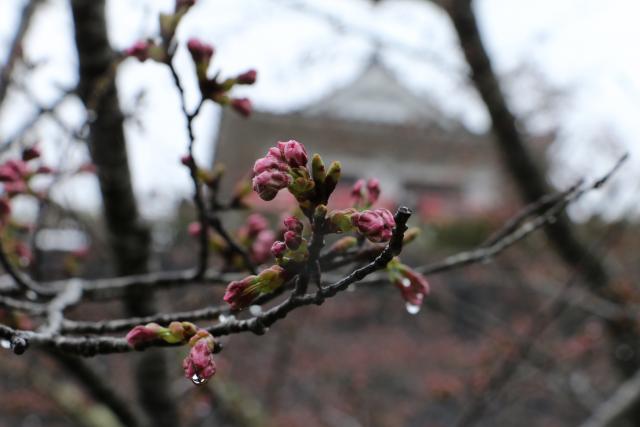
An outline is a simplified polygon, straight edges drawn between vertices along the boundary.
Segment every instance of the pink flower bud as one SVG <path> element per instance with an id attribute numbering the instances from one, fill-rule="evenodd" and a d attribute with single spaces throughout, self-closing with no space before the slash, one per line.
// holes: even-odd
<path id="1" fill-rule="evenodd" d="M 401 271 L 401 277 L 393 283 L 400 291 L 404 300 L 409 304 L 416 306 L 421 306 L 425 296 L 429 294 L 430 290 L 430 287 L 425 277 L 421 274 L 403 265 Z"/>
<path id="2" fill-rule="evenodd" d="M 298 234 L 302 233 L 304 227 L 302 222 L 297 218 L 292 216 L 288 216 L 290 217 L 285 218 L 283 222 L 285 227 L 285 230 L 290 231 L 292 231 Z"/>
<path id="3" fill-rule="evenodd" d="M 375 178 L 370 178 L 367 183 L 368 199 L 368 203 L 370 204 L 374 204 L 379 198 L 381 190 L 380 189 L 380 185 L 379 180 Z"/>
<path id="4" fill-rule="evenodd" d="M 212 337 L 210 338 L 200 338 L 191 349 L 189 355 L 183 360 L 183 367 L 186 378 L 191 379 L 197 384 L 204 383 L 216 373 L 216 365 L 213 359 L 213 354 L 214 342 Z"/>
<path id="5" fill-rule="evenodd" d="M 250 237 L 254 237 L 264 230 L 268 228 L 268 222 L 266 218 L 262 215 L 258 213 L 254 213 L 248 217 L 246 222 L 247 232 Z"/>
<path id="6" fill-rule="evenodd" d="M 354 214 L 351 219 L 353 224 L 358 230 L 362 234 L 371 241 L 377 243 L 389 241 L 392 235 L 392 231 L 395 226 L 395 220 L 389 211 L 385 209 L 376 209 L 374 210 L 369 210 Z"/>
<path id="7" fill-rule="evenodd" d="M 151 44 L 147 41 L 138 41 L 124 51 L 125 55 L 137 58 L 138 60 L 142 62 L 146 61 L 149 57 L 149 51 Z"/>
<path id="8" fill-rule="evenodd" d="M 193 60 L 196 64 L 203 63 L 208 63 L 211 59 L 214 53 L 214 49 L 211 45 L 204 43 L 198 39 L 194 38 L 190 38 L 187 43 L 187 48 L 191 55 Z"/>
<path id="9" fill-rule="evenodd" d="M 258 233 L 255 240 L 251 246 L 250 250 L 250 254 L 253 261 L 258 264 L 262 264 L 266 262 L 270 257 L 271 252 L 271 248 L 275 239 L 275 234 L 273 231 L 266 229 Z"/>
<path id="10" fill-rule="evenodd" d="M 188 226 L 188 234 L 192 237 L 196 237 L 200 236 L 202 229 L 201 223 L 197 221 L 192 221 Z"/>
<path id="11" fill-rule="evenodd" d="M 95 173 L 97 172 L 97 168 L 95 164 L 88 162 L 89 163 L 85 163 L 78 168 L 78 172 L 81 173 Z"/>
<path id="12" fill-rule="evenodd" d="M 233 98 L 230 104 L 233 109 L 237 112 L 244 117 L 249 117 L 252 112 L 252 105 L 251 101 L 247 98 Z"/>
<path id="13" fill-rule="evenodd" d="M 286 231 L 284 234 L 284 239 L 286 244 L 289 249 L 295 250 L 299 247 L 302 242 L 302 238 L 301 238 L 300 234 L 297 233 L 293 231 Z"/>
<path id="14" fill-rule="evenodd" d="M 190 167 L 194 162 L 193 157 L 188 154 L 184 154 L 180 159 L 181 163 L 185 166 Z"/>
<path id="15" fill-rule="evenodd" d="M 274 157 L 269 153 L 264 157 L 256 160 L 253 170 L 255 176 L 263 172 L 273 170 L 279 170 L 284 172 L 288 171 L 288 165 L 282 161 Z"/>
<path id="16" fill-rule="evenodd" d="M 238 310 L 243 309 L 250 305 L 254 298 L 258 296 L 259 292 L 254 286 L 257 281 L 257 276 L 249 276 L 239 281 L 232 281 L 227 288 L 223 300 L 229 304 L 233 310 Z"/>
<path id="17" fill-rule="evenodd" d="M 1 165 L 0 166 L 0 182 L 12 182 L 21 179 L 21 177 L 17 174 L 15 170 L 9 166 L 5 164 Z"/>
<path id="18" fill-rule="evenodd" d="M 20 194 L 27 193 L 28 188 L 25 182 L 20 180 L 21 181 L 16 181 L 8 182 L 4 183 L 4 188 L 5 192 L 11 196 L 14 196 Z"/>
<path id="19" fill-rule="evenodd" d="M 287 249 L 285 242 L 281 241 L 278 241 L 274 242 L 270 249 L 271 253 L 275 258 L 279 258 L 283 256 Z"/>
<path id="20" fill-rule="evenodd" d="M 278 145 L 283 155 L 286 162 L 292 167 L 297 167 L 306 166 L 308 159 L 307 153 L 304 145 L 294 140 L 290 140 L 286 142 L 278 142 Z"/>
<path id="21" fill-rule="evenodd" d="M 22 155 L 22 160 L 27 161 L 38 158 L 41 156 L 41 152 L 39 148 L 37 146 L 33 146 L 23 150 Z"/>
<path id="22" fill-rule="evenodd" d="M 126 338 L 128 345 L 135 348 L 154 340 L 158 339 L 158 334 L 164 329 L 158 325 L 154 323 L 150 323 L 146 325 L 139 325 L 135 327 L 127 333 Z"/>
<path id="23" fill-rule="evenodd" d="M 292 180 L 291 176 L 285 173 L 278 171 L 265 171 L 254 177 L 252 181 L 254 191 L 258 193 L 261 198 L 266 201 L 272 200 L 277 195 L 278 191 L 290 185 Z"/>
<path id="24" fill-rule="evenodd" d="M 356 200 L 355 201 L 356 203 L 360 203 L 363 197 L 363 190 L 365 185 L 365 181 L 364 179 L 360 179 L 355 182 L 355 183 L 352 188 L 351 193 L 351 197 Z"/>
<path id="25" fill-rule="evenodd" d="M 253 69 L 248 70 L 243 73 L 242 73 L 236 77 L 236 80 L 238 84 L 244 84 L 249 85 L 255 83 L 255 82 L 257 78 L 257 71 Z"/>

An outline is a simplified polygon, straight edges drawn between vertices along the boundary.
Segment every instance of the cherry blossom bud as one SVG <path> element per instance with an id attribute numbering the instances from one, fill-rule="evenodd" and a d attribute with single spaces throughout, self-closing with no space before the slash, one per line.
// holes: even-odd
<path id="1" fill-rule="evenodd" d="M 216 373 L 216 365 L 213 356 L 213 351 L 215 343 L 212 337 L 199 339 L 191 349 L 188 355 L 183 362 L 183 367 L 186 378 L 191 379 L 194 383 L 199 384 L 204 383 Z"/>
<path id="2" fill-rule="evenodd" d="M 196 334 L 197 328 L 193 323 L 187 322 L 180 322 L 174 321 L 169 324 L 168 328 L 162 328 L 164 329 L 159 335 L 163 340 L 171 344 L 173 344 L 187 341 Z"/>
<path id="3" fill-rule="evenodd" d="M 200 236 L 202 230 L 202 226 L 200 222 L 198 221 L 192 221 L 188 226 L 188 234 L 192 237 L 196 237 Z"/>
<path id="4" fill-rule="evenodd" d="M 195 64 L 208 64 L 210 61 L 214 53 L 214 48 L 210 45 L 199 40 L 200 39 L 192 38 L 187 41 L 187 48 Z"/>
<path id="5" fill-rule="evenodd" d="M 380 189 L 380 185 L 379 180 L 375 178 L 372 178 L 368 180 L 367 184 L 368 198 L 368 202 L 370 205 L 375 203 L 379 198 L 381 190 Z"/>
<path id="6" fill-rule="evenodd" d="M 299 247 L 302 242 L 302 237 L 298 234 L 293 231 L 285 231 L 284 236 L 285 242 L 288 248 L 295 250 Z"/>
<path id="7" fill-rule="evenodd" d="M 249 117 L 252 112 L 252 105 L 251 101 L 247 98 L 233 98 L 230 103 L 231 107 L 237 112 L 244 117 Z"/>
<path id="8" fill-rule="evenodd" d="M 184 154 L 180 159 L 181 163 L 185 166 L 190 167 L 194 162 L 194 161 L 193 157 L 188 154 Z"/>
<path id="9" fill-rule="evenodd" d="M 403 264 L 400 269 L 401 279 L 394 281 L 394 283 L 401 293 L 404 300 L 409 304 L 415 306 L 420 306 L 424 299 L 424 297 L 428 295 L 430 291 L 430 287 L 425 277 L 421 274 Z"/>
<path id="10" fill-rule="evenodd" d="M 421 232 L 419 228 L 415 227 L 412 227 L 407 230 L 404 234 L 403 239 L 403 246 L 412 242 L 419 236 Z"/>
<path id="11" fill-rule="evenodd" d="M 360 203 L 363 197 L 363 190 L 365 186 L 365 180 L 363 179 L 358 179 L 354 184 L 351 191 L 351 197 L 356 200 L 355 201 L 356 203 Z"/>
<path id="12" fill-rule="evenodd" d="M 392 235 L 392 231 L 395 226 L 395 221 L 391 213 L 385 209 L 376 209 L 374 210 L 369 210 L 354 214 L 351 218 L 353 224 L 358 230 L 362 234 L 371 241 L 377 243 L 389 241 Z"/>
<path id="13" fill-rule="evenodd" d="M 286 162 L 292 167 L 299 167 L 306 166 L 308 159 L 307 153 L 304 145 L 297 141 L 293 140 L 290 140 L 285 142 L 278 142 L 278 145 L 283 155 Z"/>
<path id="14" fill-rule="evenodd" d="M 354 229 L 354 225 L 352 219 L 354 215 L 358 214 L 357 210 L 352 208 L 348 208 L 346 209 L 338 210 L 334 210 L 329 213 L 328 218 L 328 226 L 329 232 L 334 233 L 342 233 L 350 231 Z"/>
<path id="15" fill-rule="evenodd" d="M 238 310 L 244 308 L 250 305 L 254 298 L 256 298 L 259 294 L 259 290 L 254 286 L 257 282 L 257 276 L 251 275 L 239 281 L 232 281 L 227 288 L 223 300 L 229 304 L 233 310 Z"/>
<path id="16" fill-rule="evenodd" d="M 269 259 L 271 252 L 271 248 L 275 239 L 275 233 L 271 230 L 266 229 L 258 233 L 255 240 L 251 246 L 250 253 L 252 259 L 254 263 L 260 264 L 264 263 Z"/>
<path id="17" fill-rule="evenodd" d="M 289 231 L 293 231 L 293 232 L 298 234 L 302 233 L 304 226 L 302 222 L 297 218 L 292 216 L 288 216 L 290 217 L 285 218 L 283 222 L 284 224 L 285 230 Z"/>
<path id="18" fill-rule="evenodd" d="M 281 266 L 277 265 L 273 265 L 259 273 L 257 277 L 257 283 L 259 288 L 261 292 L 267 293 L 273 291 L 279 287 L 285 282 L 286 276 L 286 272 Z"/>
<path id="19" fill-rule="evenodd" d="M 159 338 L 159 334 L 166 328 L 163 328 L 159 325 L 155 323 L 150 323 L 146 325 L 139 325 L 135 327 L 127 333 L 126 338 L 129 346 L 136 348 L 142 345 L 155 340 Z"/>
<path id="20" fill-rule="evenodd" d="M 142 62 L 146 61 L 150 57 L 149 52 L 151 47 L 151 43 L 147 41 L 138 41 L 124 51 L 124 55 L 137 58 L 138 60 Z"/>
<path id="21" fill-rule="evenodd" d="M 256 175 L 266 171 L 275 170 L 279 170 L 285 172 L 289 169 L 288 165 L 278 158 L 273 157 L 270 152 L 264 157 L 259 159 L 255 162 L 253 170 L 255 176 Z"/>
<path id="22" fill-rule="evenodd" d="M 275 170 L 271 171 L 266 171 L 254 176 L 252 182 L 254 191 L 258 193 L 261 198 L 266 201 L 272 200 L 277 195 L 278 191 L 289 186 L 291 184 L 292 180 L 291 176 L 285 173 Z"/>
<path id="23" fill-rule="evenodd" d="M 270 250 L 272 255 L 276 258 L 280 258 L 283 256 L 287 249 L 287 245 L 282 241 L 275 241 L 271 247 Z"/>
<path id="24" fill-rule="evenodd" d="M 32 146 L 23 150 L 22 154 L 22 158 L 25 162 L 26 161 L 32 160 L 40 157 L 41 153 L 40 149 L 36 146 Z"/>
<path id="25" fill-rule="evenodd" d="M 90 162 L 86 163 L 85 163 L 78 168 L 78 172 L 81 173 L 96 173 L 97 169 L 96 165 Z"/>
<path id="26" fill-rule="evenodd" d="M 253 69 L 248 70 L 236 77 L 236 81 L 238 84 L 242 84 L 247 85 L 254 84 L 257 78 L 257 71 Z"/>
<path id="27" fill-rule="evenodd" d="M 250 237 L 254 237 L 264 230 L 268 228 L 268 222 L 266 218 L 262 215 L 258 213 L 254 213 L 248 217 L 246 222 L 247 232 Z"/>

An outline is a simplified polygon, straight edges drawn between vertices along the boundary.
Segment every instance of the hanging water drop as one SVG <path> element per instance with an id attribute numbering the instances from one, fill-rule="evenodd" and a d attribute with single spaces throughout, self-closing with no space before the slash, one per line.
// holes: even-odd
<path id="1" fill-rule="evenodd" d="M 38 295 L 34 291 L 30 290 L 26 292 L 25 295 L 28 298 L 26 299 L 32 300 L 32 301 L 37 299 Z"/>
<path id="2" fill-rule="evenodd" d="M 261 314 L 262 313 L 262 309 L 261 306 L 257 305 L 251 305 L 249 308 L 250 314 L 254 316 L 257 316 Z"/>
<path id="3" fill-rule="evenodd" d="M 196 385 L 200 385 L 205 384 L 208 380 L 209 379 L 201 377 L 197 374 L 195 374 L 191 377 L 191 381 Z"/>
<path id="4" fill-rule="evenodd" d="M 1 341 L 0 339 L 0 347 L 2 347 L 4 349 L 9 349 L 11 348 L 11 344 L 10 341 L 2 339 Z"/>
<path id="5" fill-rule="evenodd" d="M 421 308 L 420 305 L 415 305 L 410 303 L 406 303 L 405 307 L 407 312 L 410 314 L 414 315 L 418 314 Z"/>
<path id="6" fill-rule="evenodd" d="M 410 287 L 411 283 L 411 281 L 407 278 L 406 277 L 401 280 L 402 286 L 406 288 Z"/>

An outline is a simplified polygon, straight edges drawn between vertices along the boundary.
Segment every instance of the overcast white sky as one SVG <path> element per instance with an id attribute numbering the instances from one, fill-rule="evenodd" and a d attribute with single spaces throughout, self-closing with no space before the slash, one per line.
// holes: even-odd
<path id="1" fill-rule="evenodd" d="M 618 155 L 628 150 L 633 157 L 605 195 L 594 196 L 572 211 L 578 218 L 595 211 L 611 218 L 629 211 L 639 214 L 640 150 L 640 58 L 638 52 L 640 4 L 637 0 L 476 0 L 483 34 L 500 75 L 507 76 L 509 100 L 516 110 L 528 116 L 531 128 L 539 130 L 558 128 L 559 137 L 550 154 L 553 181 L 562 186 L 579 177 L 594 176 L 608 168 Z M 178 31 L 181 41 L 195 35 L 215 45 L 217 51 L 213 66 L 230 75 L 254 66 L 259 72 L 259 83 L 235 93 L 249 96 L 258 108 L 283 112 L 308 105 L 357 77 L 378 43 L 384 64 L 411 90 L 434 101 L 445 112 L 459 119 L 472 130 L 482 132 L 488 128 L 485 110 L 465 83 L 462 62 L 449 21 L 435 6 L 420 0 L 390 0 L 375 8 L 363 0 L 200 0 Z M 143 210 L 150 215 L 166 209 L 164 201 L 191 193 L 187 173 L 178 162 L 187 144 L 176 94 L 164 66 L 128 60 L 121 68 L 118 79 L 124 111 L 138 111 L 142 128 L 130 122 L 126 127 L 136 190 L 144 197 Z M 56 98 L 61 87 L 71 87 L 76 80 L 76 59 L 72 39 L 72 24 L 66 0 L 47 0 L 36 16 L 26 44 L 27 58 L 42 63 L 26 83 L 44 105 Z M 141 38 L 157 34 L 157 12 L 170 10 L 173 0 L 107 0 L 110 34 L 113 46 L 121 50 Z M 196 155 L 202 164 L 210 161 L 219 112 L 216 106 L 208 104 L 197 121 Z M 22 96 L 13 95 L 0 115 L 0 141 L 6 140 L 27 120 L 32 107 Z M 82 147 L 60 150 L 66 144 L 54 125 L 45 122 L 36 133 L 46 144 L 46 157 L 55 165 L 61 156 L 80 162 L 85 154 Z M 24 0 L 0 0 L 0 58 L 5 58 Z M 98 206 L 97 186 L 92 178 L 84 178 L 68 185 L 60 196 L 75 204 Z M 178 66 L 188 86 L 190 102 L 196 103 L 195 81 L 185 51 L 177 55 Z M 69 101 L 61 111 L 71 126 L 84 120 L 79 105 Z M 143 104 L 136 109 L 136 97 L 143 90 L 146 94 Z M 154 202 L 147 196 L 157 194 Z"/>

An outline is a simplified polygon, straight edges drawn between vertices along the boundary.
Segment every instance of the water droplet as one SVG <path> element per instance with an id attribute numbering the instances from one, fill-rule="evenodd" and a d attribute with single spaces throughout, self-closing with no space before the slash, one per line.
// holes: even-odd
<path id="1" fill-rule="evenodd" d="M 218 318 L 219 322 L 223 324 L 234 320 L 236 319 L 234 315 L 230 315 L 220 314 Z"/>
<path id="2" fill-rule="evenodd" d="M 11 344 L 10 341 L 2 339 L 1 341 L 0 339 L 0 347 L 2 347 L 4 349 L 9 349 L 11 348 Z"/>
<path id="3" fill-rule="evenodd" d="M 197 374 L 195 374 L 191 377 L 191 381 L 196 385 L 200 385 L 205 384 L 208 380 L 209 379 L 201 377 Z"/>
<path id="4" fill-rule="evenodd" d="M 25 295 L 26 295 L 27 299 L 31 300 L 35 300 L 37 299 L 37 295 L 34 291 L 30 290 L 28 291 L 27 291 Z"/>
<path id="5" fill-rule="evenodd" d="M 257 316 L 261 314 L 262 313 L 262 309 L 261 306 L 257 305 L 251 305 L 249 308 L 250 314 L 254 316 Z"/>
<path id="6" fill-rule="evenodd" d="M 402 286 L 406 288 L 410 287 L 411 283 L 411 281 L 407 278 L 406 277 L 401 280 Z"/>
<path id="7" fill-rule="evenodd" d="M 418 314 L 421 308 L 420 305 L 415 305 L 410 303 L 406 303 L 405 307 L 407 312 L 410 314 L 414 315 Z"/>
<path id="8" fill-rule="evenodd" d="M 348 286 L 346 290 L 349 292 L 353 292 L 356 291 L 356 285 L 354 284 L 352 284 Z"/>

